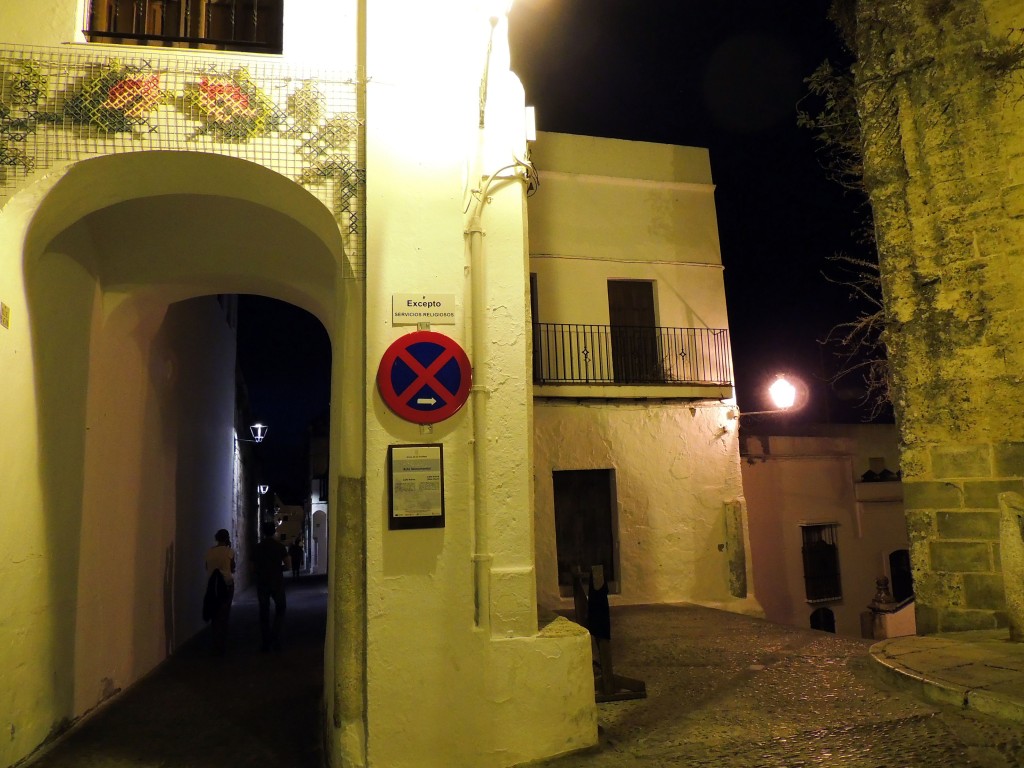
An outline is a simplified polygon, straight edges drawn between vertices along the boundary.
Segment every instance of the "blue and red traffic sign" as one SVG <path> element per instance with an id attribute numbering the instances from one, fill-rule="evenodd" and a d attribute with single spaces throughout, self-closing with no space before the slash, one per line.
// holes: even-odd
<path id="1" fill-rule="evenodd" d="M 391 344 L 382 357 L 377 374 L 377 385 L 383 400 L 395 414 L 408 421 L 420 424 L 433 424 L 449 418 L 458 411 L 467 400 L 471 385 L 472 374 L 470 362 L 464 350 L 450 337 L 431 331 L 417 331 L 403 336 Z"/>

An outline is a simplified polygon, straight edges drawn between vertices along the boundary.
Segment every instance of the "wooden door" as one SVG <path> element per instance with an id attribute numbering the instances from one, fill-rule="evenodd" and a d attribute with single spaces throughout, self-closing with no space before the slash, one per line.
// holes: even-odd
<path id="1" fill-rule="evenodd" d="M 560 591 L 565 595 L 572 595 L 572 577 L 574 569 L 602 565 L 611 592 L 618 592 L 617 574 L 614 476 L 613 469 L 595 470 L 570 470 L 553 472 L 557 554 Z"/>
<path id="2" fill-rule="evenodd" d="M 665 377 L 658 350 L 658 334 L 656 326 L 653 282 L 634 280 L 608 280 L 608 290 L 613 378 L 616 383 L 627 383 L 638 384 L 663 382 Z"/>

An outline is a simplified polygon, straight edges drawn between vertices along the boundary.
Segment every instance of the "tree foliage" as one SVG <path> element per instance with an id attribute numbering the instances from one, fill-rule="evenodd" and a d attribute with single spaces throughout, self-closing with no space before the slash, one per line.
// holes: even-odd
<path id="1" fill-rule="evenodd" d="M 862 215 L 860 227 L 852 234 L 868 256 L 862 258 L 838 252 L 827 257 L 828 264 L 822 273 L 827 281 L 847 288 L 854 317 L 832 327 L 820 344 L 831 350 L 836 364 L 828 380 L 836 388 L 852 379 L 858 380 L 862 388 L 861 405 L 867 409 L 867 420 L 873 420 L 887 410 L 890 404 L 889 373 L 884 341 L 886 322 L 872 216 L 864 180 L 863 143 L 851 63 L 835 63 L 826 59 L 805 81 L 808 89 L 798 108 L 797 117 L 798 125 L 811 131 L 819 145 L 820 162 L 828 177 L 843 187 Z M 844 38 L 848 41 L 850 29 L 846 26 L 841 3 L 836 3 L 830 16 Z"/>

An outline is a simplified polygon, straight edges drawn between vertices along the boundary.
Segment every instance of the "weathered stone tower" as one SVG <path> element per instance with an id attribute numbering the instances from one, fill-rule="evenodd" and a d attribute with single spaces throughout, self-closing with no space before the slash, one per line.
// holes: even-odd
<path id="1" fill-rule="evenodd" d="M 1019 30 L 1024 20 L 1024 2 L 1017 0 L 862 0 L 848 5 L 857 55 L 856 80 L 865 149 L 865 178 L 873 207 L 889 323 L 887 339 L 902 446 L 902 461 L 920 633 L 1004 627 L 1009 622 L 1004 584 L 1012 570 L 1006 546 L 1000 546 L 999 494 L 1024 489 L 1024 119 L 1024 41 Z"/>

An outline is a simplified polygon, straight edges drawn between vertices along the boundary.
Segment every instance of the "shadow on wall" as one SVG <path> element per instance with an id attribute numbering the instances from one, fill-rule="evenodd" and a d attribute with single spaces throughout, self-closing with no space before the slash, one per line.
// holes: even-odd
<path id="1" fill-rule="evenodd" d="M 52 726 L 52 733 L 60 732 L 74 713 L 75 643 L 77 623 L 77 604 L 86 439 L 86 415 L 91 323 L 96 293 L 96 278 L 83 264 L 62 252 L 62 237 L 29 250 L 24 269 L 35 373 L 36 413 L 38 433 L 38 461 L 45 527 L 47 560 L 43 572 L 48 575 L 48 606 L 38 606 L 51 618 L 51 681 L 54 712 L 59 714 Z M 30 229 L 28 243 L 34 241 Z"/>
<path id="2" fill-rule="evenodd" d="M 163 594 L 164 642 L 164 653 L 169 656 L 175 650 L 174 614 L 174 604 L 173 600 L 174 590 L 175 548 L 174 542 L 170 542 L 165 551 Z"/>

